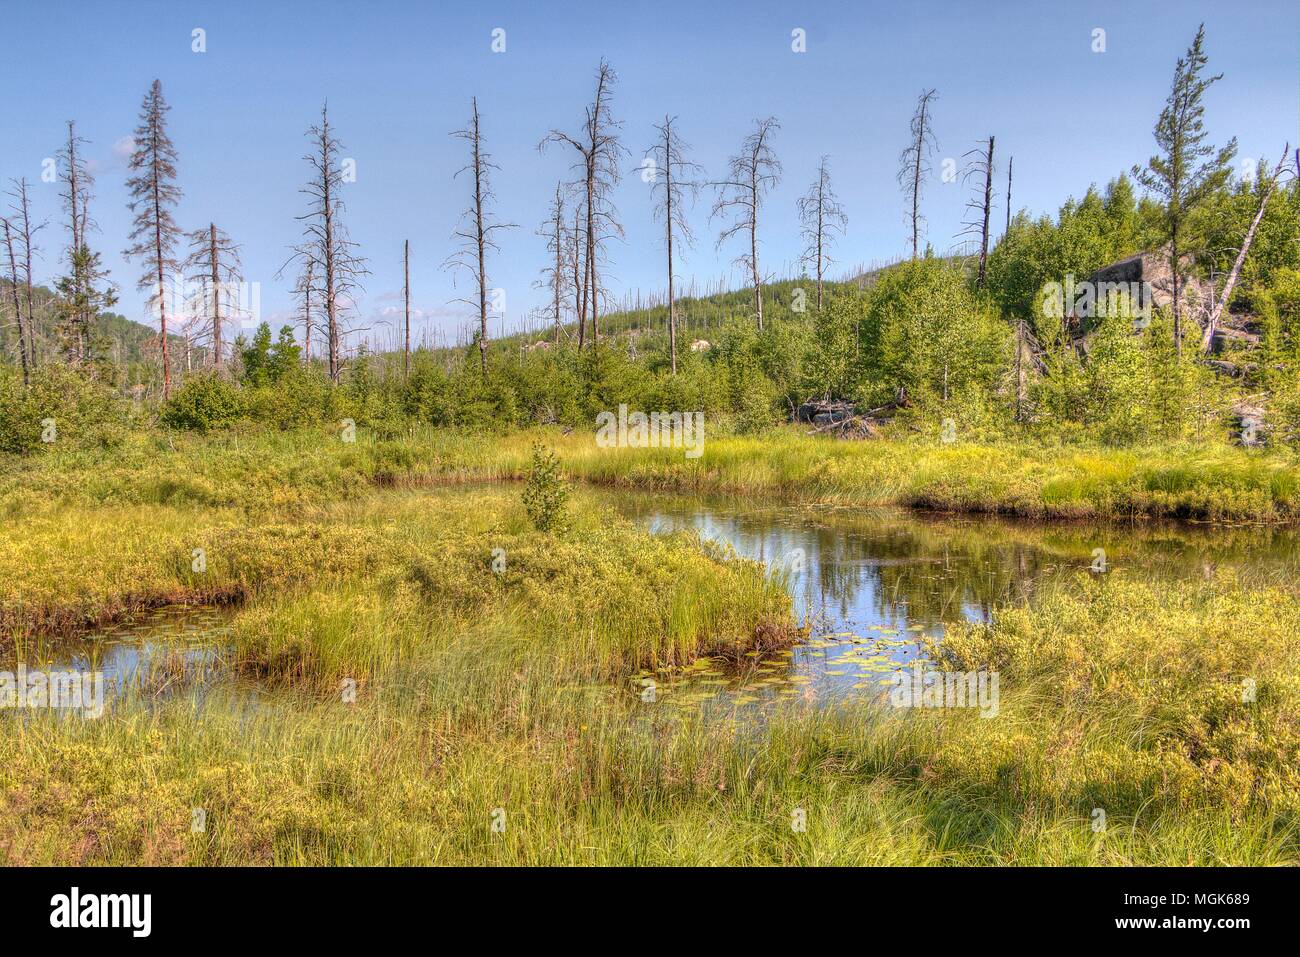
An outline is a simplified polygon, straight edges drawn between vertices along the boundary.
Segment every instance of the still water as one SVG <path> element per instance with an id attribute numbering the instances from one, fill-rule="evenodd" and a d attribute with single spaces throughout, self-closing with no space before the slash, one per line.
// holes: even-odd
<path id="1" fill-rule="evenodd" d="M 820 701 L 877 694 L 899 669 L 922 655 L 918 638 L 942 638 L 946 629 L 960 622 L 987 622 L 998 607 L 1032 601 L 1047 589 L 1077 587 L 1080 576 L 1121 574 L 1149 580 L 1197 579 L 1232 575 L 1251 582 L 1294 581 L 1300 569 L 1300 535 L 1293 529 L 1167 524 L 1033 524 L 986 517 L 925 515 L 901 510 L 815 507 L 758 506 L 743 500 L 614 493 L 609 498 L 620 512 L 657 534 L 688 530 L 731 547 L 739 555 L 762 562 L 787 581 L 799 619 L 810 627 L 810 641 L 791 650 L 787 666 L 751 681 L 735 678 L 725 686 L 733 694 L 762 701 L 775 694 Z"/>
<path id="2" fill-rule="evenodd" d="M 817 703 L 877 695 L 897 670 L 921 656 L 920 638 L 941 638 L 954 623 L 987 621 L 1001 605 L 1032 601 L 1047 588 L 1076 587 L 1079 576 L 1120 574 L 1160 580 L 1234 575 L 1247 582 L 1294 581 L 1300 570 L 1300 533 L 1293 529 L 1185 525 L 1034 524 L 979 517 L 928 516 L 899 510 L 757 505 L 747 500 L 609 491 L 605 497 L 617 511 L 656 534 L 687 531 L 731 547 L 738 555 L 760 561 L 785 581 L 810 639 L 770 661 L 756 661 L 739 671 L 703 660 L 685 675 L 637 675 L 632 692 L 652 682 L 665 701 L 695 707 L 718 704 L 762 707 L 785 700 Z M 41 668 L 101 671 L 112 694 L 133 686 L 158 694 L 221 670 L 231 610 L 204 607 L 158 609 L 71 641 L 29 642 L 7 656 Z"/>

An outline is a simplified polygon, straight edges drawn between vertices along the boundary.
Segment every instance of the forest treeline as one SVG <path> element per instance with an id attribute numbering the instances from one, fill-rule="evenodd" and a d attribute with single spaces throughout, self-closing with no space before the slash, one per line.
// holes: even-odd
<path id="1" fill-rule="evenodd" d="M 354 301 L 368 271 L 363 251 L 348 237 L 344 197 L 351 173 L 327 110 L 309 130 L 303 232 L 284 264 L 298 300 L 296 323 L 233 336 L 246 307 L 238 244 L 215 222 L 182 231 L 177 152 L 166 133 L 167 104 L 156 80 L 143 101 L 128 182 L 135 221 L 128 250 L 160 327 L 154 335 L 112 313 L 118 294 L 101 261 L 91 209 L 94 184 L 73 122 L 57 158 L 63 208 L 57 223 L 36 223 L 25 180 L 14 180 L 0 248 L 0 450 L 20 454 L 40 450 L 52 423 L 69 442 L 107 443 L 144 424 L 199 431 L 236 426 L 291 428 L 351 419 L 384 435 L 401 435 L 414 421 L 477 431 L 500 431 L 541 423 L 586 426 L 598 412 L 618 407 L 705 412 L 714 431 L 757 432 L 787 420 L 808 400 L 838 400 L 890 423 L 888 429 L 985 441 L 1014 438 L 1118 444 L 1189 439 L 1286 445 L 1300 441 L 1300 156 L 1279 144 L 1280 160 L 1242 161 L 1233 140 L 1215 147 L 1202 126 L 1211 76 L 1201 29 L 1175 69 L 1167 104 L 1155 122 L 1155 154 L 1065 203 L 1055 216 L 1014 212 L 1014 160 L 1000 157 L 995 134 L 971 146 L 959 175 L 970 191 L 958 252 L 939 255 L 924 239 L 925 187 L 934 177 L 940 93 L 925 89 L 901 143 L 898 180 L 908 213 L 908 244 L 899 263 L 838 282 L 828 278 L 849 217 L 835 195 L 830 159 L 823 158 L 798 206 L 804 250 L 802 275 L 776 280 L 762 267 L 761 252 L 770 193 L 783 176 L 778 119 L 761 119 L 713 179 L 693 158 L 676 116 L 654 126 L 639 175 L 649 184 L 663 238 L 665 293 L 654 305 L 619 309 L 610 294 L 608 244 L 622 233 L 612 195 L 632 156 L 613 107 L 618 75 L 602 61 L 578 126 L 548 131 L 537 146 L 572 161 L 571 179 L 557 183 L 545 224 L 548 259 L 540 271 L 543 332 L 491 338 L 492 266 L 511 224 L 498 209 L 491 183 L 496 171 L 476 99 L 461 130 L 467 164 L 455 177 L 467 201 L 446 268 L 466 274 L 477 330 L 467 347 L 411 348 L 408 245 L 405 323 L 393 347 L 375 353 L 355 333 Z M 709 226 L 751 280 L 743 290 L 682 297 L 678 259 L 693 243 L 709 196 Z M 64 232 L 63 274 L 46 286 L 33 280 L 32 256 L 42 225 Z M 1099 269 L 1137 254 L 1154 291 L 1120 283 L 1095 293 L 1086 283 Z"/>

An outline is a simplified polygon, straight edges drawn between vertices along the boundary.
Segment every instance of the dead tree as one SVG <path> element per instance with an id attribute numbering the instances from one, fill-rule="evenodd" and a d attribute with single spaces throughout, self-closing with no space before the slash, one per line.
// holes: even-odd
<path id="1" fill-rule="evenodd" d="M 404 296 L 404 377 L 409 379 L 410 371 L 410 287 L 409 264 L 409 238 L 404 243 L 404 284 L 403 288 Z"/>
<path id="2" fill-rule="evenodd" d="M 1014 158 L 1012 155 L 1008 162 L 1007 183 L 1006 208 L 1006 227 L 1004 235 L 1009 234 L 1011 224 L 1012 212 L 1011 198 L 1012 196 L 1012 178 Z"/>
<path id="3" fill-rule="evenodd" d="M 581 330 L 590 311 L 594 343 L 599 344 L 599 316 L 601 289 L 597 263 L 603 258 L 605 242 L 610 238 L 624 236 L 612 199 L 613 190 L 621 178 L 619 159 L 624 150 L 618 137 L 622 124 L 612 118 L 611 101 L 618 74 L 603 59 L 598 67 L 592 104 L 587 107 L 582 131 L 577 137 L 552 129 L 538 146 L 540 151 L 552 143 L 566 143 L 577 151 L 579 158 L 573 166 L 581 178 L 578 185 L 586 199 L 581 207 L 584 215 L 584 259 L 581 301 L 579 349 L 582 345 Z"/>
<path id="4" fill-rule="evenodd" d="M 1247 231 L 1221 293 L 1206 323 L 1201 342 L 1201 352 L 1209 352 L 1212 346 L 1215 332 L 1222 315 L 1228 304 L 1251 246 L 1268 204 L 1280 180 L 1286 164 L 1290 150 L 1289 143 L 1284 148 L 1282 156 L 1264 187 L 1257 211 Z M 1300 175 L 1300 158 L 1297 158 L 1297 175 Z"/>
<path id="5" fill-rule="evenodd" d="M 543 270 L 541 279 L 534 286 L 548 290 L 551 300 L 551 317 L 554 329 L 554 345 L 560 346 L 563 324 L 564 299 L 568 292 L 570 281 L 566 259 L 568 250 L 566 212 L 563 185 L 557 184 L 547 220 L 536 234 L 546 240 L 548 253 L 553 257 L 552 262 Z"/>
<path id="6" fill-rule="evenodd" d="M 18 335 L 19 354 L 23 384 L 26 388 L 30 383 L 30 375 L 27 339 L 19 289 L 20 285 L 18 262 L 14 247 L 14 232 L 8 218 L 0 218 L 0 224 L 3 228 L 4 241 L 8 256 L 9 270 L 8 278 Z"/>
<path id="7" fill-rule="evenodd" d="M 780 180 L 782 167 L 771 146 L 771 139 L 780 126 L 774 116 L 755 121 L 755 129 L 743 142 L 740 152 L 729 159 L 727 179 L 713 184 L 718 193 L 709 218 L 732 214 L 735 218 L 733 223 L 722 231 L 717 242 L 718 247 L 737 234 L 748 233 L 749 250 L 736 259 L 737 263 L 750 270 L 754 288 L 755 311 L 759 330 L 764 328 L 762 292 L 762 277 L 759 264 L 758 224 L 761 205 L 764 197 Z"/>
<path id="8" fill-rule="evenodd" d="M 103 277 L 98 255 L 89 249 L 87 235 L 94 227 L 88 212 L 94 180 L 81 155 L 81 148 L 87 141 L 76 134 L 74 121 L 67 121 L 67 140 L 56 154 L 62 204 L 68 219 L 69 240 L 66 252 L 69 270 L 67 275 L 57 280 L 56 287 L 58 293 L 57 314 L 68 360 L 75 365 L 89 359 L 92 324 L 100 306 L 106 308 L 116 301 L 112 286 L 98 287 Z"/>
<path id="9" fill-rule="evenodd" d="M 310 127 L 307 133 L 311 148 L 304 158 L 311 168 L 311 180 L 299 191 L 308 196 L 308 212 L 296 218 L 304 223 L 304 239 L 294 250 L 289 262 L 300 261 L 308 295 L 323 304 L 328 350 L 327 362 L 330 379 L 337 384 L 341 376 L 340 350 L 344 319 L 352 307 L 362 276 L 370 274 L 364 259 L 356 253 L 357 244 L 349 240 L 342 216 L 345 210 L 340 191 L 345 181 L 342 148 L 329 122 L 327 104 L 322 106 L 320 123 Z"/>
<path id="10" fill-rule="evenodd" d="M 32 261 L 35 250 L 34 235 L 45 223 L 32 225 L 26 177 L 12 180 L 13 187 L 9 193 L 12 200 L 10 207 L 11 215 L 10 224 L 14 233 L 13 239 L 19 252 L 11 257 L 11 275 L 16 278 L 21 268 L 23 288 L 23 299 L 26 309 L 25 322 L 21 306 L 15 306 L 25 383 L 30 369 L 35 370 L 36 360 L 35 342 L 36 334 L 34 307 Z"/>
<path id="11" fill-rule="evenodd" d="M 303 366 L 310 366 L 312 355 L 312 335 L 315 323 L 312 307 L 313 301 L 312 297 L 314 282 L 314 262 L 308 258 L 304 263 L 295 284 L 294 293 L 299 303 L 299 313 L 303 331 Z"/>
<path id="12" fill-rule="evenodd" d="M 155 80 L 143 101 L 139 124 L 134 132 L 134 149 L 130 161 L 131 176 L 126 183 L 132 199 L 128 207 L 135 216 L 130 239 L 134 244 L 125 251 L 127 257 L 141 257 L 144 269 L 136 288 L 151 291 L 150 304 L 156 309 L 160 325 L 159 337 L 163 377 L 163 400 L 170 398 L 171 378 L 168 338 L 167 282 L 169 275 L 174 279 L 179 270 L 175 249 L 180 233 L 171 211 L 180 199 L 181 190 L 176 184 L 176 151 L 166 131 L 166 115 L 170 108 L 163 99 L 160 81 Z"/>
<path id="13" fill-rule="evenodd" d="M 909 145 L 900 155 L 899 183 L 910 200 L 911 211 L 910 215 L 912 250 L 912 259 L 918 258 L 920 229 L 924 219 L 920 212 L 920 204 L 925 180 L 931 171 L 928 158 L 932 155 L 937 145 L 931 126 L 931 106 L 937 95 L 936 89 L 927 89 L 920 95 L 910 126 L 911 137 Z"/>
<path id="14" fill-rule="evenodd" d="M 657 137 L 647 153 L 653 164 L 652 194 L 655 198 L 654 212 L 664 223 L 666 241 L 668 322 L 671 369 L 673 376 L 677 371 L 677 346 L 674 281 L 674 238 L 690 246 L 694 239 L 686 214 L 687 201 L 693 204 L 698 195 L 700 183 L 692 178 L 703 171 L 702 167 L 685 158 L 690 145 L 682 140 L 675 127 L 676 118 L 666 116 L 663 123 L 655 126 Z"/>
<path id="15" fill-rule="evenodd" d="M 963 176 L 963 182 L 975 181 L 976 193 L 967 203 L 966 208 L 969 218 L 963 221 L 964 228 L 961 234 L 979 236 L 979 260 L 975 288 L 983 289 L 986 281 L 989 240 L 989 229 L 993 196 L 992 179 L 994 171 L 994 137 L 990 136 L 980 147 L 965 154 L 967 163 Z"/>
<path id="16" fill-rule="evenodd" d="M 469 126 L 450 135 L 466 141 L 470 146 L 471 157 L 469 163 L 456 172 L 456 176 L 468 172 L 472 177 L 471 205 L 462 214 L 462 226 L 452 234 L 462 242 L 462 248 L 446 260 L 444 268 L 467 270 L 473 275 L 477 293 L 476 301 L 462 298 L 455 300 L 477 308 L 479 315 L 479 348 L 482 374 L 486 375 L 488 293 L 486 259 L 487 251 L 500 252 L 493 237 L 497 230 L 514 228 L 515 224 L 492 222 L 491 207 L 495 198 L 490 182 L 490 172 L 499 169 L 484 150 L 476 98 L 472 98 L 472 111 Z"/>
<path id="17" fill-rule="evenodd" d="M 829 170 L 829 156 L 823 156 L 820 163 L 818 177 L 805 195 L 798 200 L 798 209 L 805 246 L 802 256 L 803 263 L 812 265 L 816 281 L 818 311 L 823 308 L 823 280 L 825 269 L 834 262 L 828 252 L 836 231 L 843 235 L 847 225 L 847 217 L 831 185 Z"/>
<path id="18" fill-rule="evenodd" d="M 574 221 L 566 241 L 566 252 L 571 278 L 571 289 L 574 296 L 574 314 L 578 322 L 578 348 L 580 352 L 583 348 L 585 335 L 584 306 L 586 293 L 585 278 L 584 240 L 582 226 L 584 218 L 581 204 L 576 204 L 574 212 Z"/>
<path id="19" fill-rule="evenodd" d="M 208 227 L 195 230 L 189 234 L 190 251 L 182 267 L 190 281 L 199 288 L 199 295 L 193 298 L 200 310 L 197 314 L 205 331 L 198 338 L 207 340 L 210 346 L 213 366 L 219 373 L 225 369 L 224 326 L 227 319 L 232 319 L 240 309 L 234 287 L 243 278 L 238 247 L 223 230 L 210 223 Z M 223 299 L 226 311 L 223 316 Z"/>

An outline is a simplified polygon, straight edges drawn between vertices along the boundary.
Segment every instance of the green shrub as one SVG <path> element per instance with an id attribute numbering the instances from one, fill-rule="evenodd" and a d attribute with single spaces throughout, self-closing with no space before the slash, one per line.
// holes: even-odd
<path id="1" fill-rule="evenodd" d="M 41 366 L 32 373 L 30 384 L 25 388 L 16 371 L 0 367 L 0 452 L 24 455 L 57 445 L 84 448 L 116 447 L 124 437 L 133 417 L 132 404 L 117 396 L 109 386 L 97 377 L 92 366 L 78 369 L 52 363 Z"/>
<path id="2" fill-rule="evenodd" d="M 522 500 L 531 522 L 540 531 L 550 531 L 563 525 L 565 507 L 568 495 L 568 487 L 560 475 L 557 457 L 554 451 L 535 443 L 532 453 L 532 463 L 523 493 Z"/>
<path id="3" fill-rule="evenodd" d="M 203 432 L 228 426 L 243 416 L 245 404 L 244 398 L 239 389 L 220 374 L 213 372 L 203 372 L 189 376 L 163 407 L 161 418 L 164 424 L 173 428 Z"/>

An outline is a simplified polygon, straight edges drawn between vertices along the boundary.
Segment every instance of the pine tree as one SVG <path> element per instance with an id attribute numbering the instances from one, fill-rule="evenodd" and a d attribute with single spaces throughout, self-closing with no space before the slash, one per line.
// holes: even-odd
<path id="1" fill-rule="evenodd" d="M 169 398 L 171 390 L 167 302 L 168 280 L 175 280 L 179 270 L 174 251 L 181 233 L 171 212 L 181 197 L 181 190 L 175 181 L 177 153 L 166 131 L 166 116 L 170 109 L 164 100 L 160 81 L 155 79 L 143 102 L 139 124 L 134 133 L 134 150 L 129 164 L 133 174 L 126 182 L 132 198 L 129 207 L 135 217 L 130 238 L 134 244 L 125 251 L 125 256 L 141 258 L 144 269 L 136 288 L 150 291 L 150 306 L 156 310 L 160 325 L 159 337 L 163 377 L 163 399 Z"/>
<path id="2" fill-rule="evenodd" d="M 1153 133 L 1161 153 L 1151 157 L 1145 168 L 1133 166 L 1133 175 L 1142 187 L 1164 200 L 1164 224 L 1169 245 L 1172 282 L 1173 337 L 1176 356 L 1182 357 L 1183 311 L 1181 300 L 1182 265 L 1180 259 L 1186 247 L 1185 229 L 1189 215 L 1208 198 L 1224 186 L 1231 174 L 1230 164 L 1236 153 L 1236 138 L 1219 150 L 1207 144 L 1203 121 L 1205 91 L 1223 75 L 1203 76 L 1208 59 L 1203 50 L 1204 28 L 1202 23 L 1186 56 L 1177 60 L 1171 91 Z"/>

